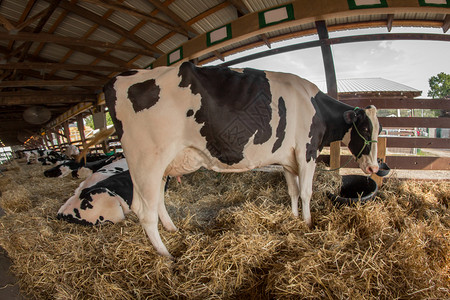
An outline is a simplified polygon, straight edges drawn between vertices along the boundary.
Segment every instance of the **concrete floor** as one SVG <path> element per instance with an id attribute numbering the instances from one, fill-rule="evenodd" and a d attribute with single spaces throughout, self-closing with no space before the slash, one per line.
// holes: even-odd
<path id="1" fill-rule="evenodd" d="M 17 279 L 10 271 L 11 261 L 7 255 L 6 251 L 0 247 L 0 299 L 5 300 L 21 300 L 26 299 L 20 295 L 19 287 L 17 283 Z M 4 216 L 4 211 L 0 208 L 0 217 Z"/>

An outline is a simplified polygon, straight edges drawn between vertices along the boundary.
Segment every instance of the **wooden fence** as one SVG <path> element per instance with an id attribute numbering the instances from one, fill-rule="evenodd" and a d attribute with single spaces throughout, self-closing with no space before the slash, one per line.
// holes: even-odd
<path id="1" fill-rule="evenodd" d="M 437 109 L 450 110 L 450 100 L 442 99 L 422 99 L 400 98 L 375 98 L 369 99 L 356 98 L 340 100 L 352 106 L 365 107 L 369 105 L 374 105 L 379 109 Z M 421 156 L 411 155 L 405 156 L 387 155 L 386 162 L 391 169 L 430 170 L 450 170 L 450 157 L 426 156 Z M 378 117 L 383 129 L 402 128 L 450 128 L 450 118 L 410 117 Z M 386 136 L 386 148 L 393 148 L 450 149 L 450 138 L 412 137 L 398 137 Z M 330 163 L 330 155 L 321 155 L 320 160 L 326 163 Z M 345 162 L 351 157 L 347 155 L 343 155 L 339 158 Z M 357 167 L 356 162 L 350 162 L 349 167 Z"/>
<path id="2" fill-rule="evenodd" d="M 365 107 L 369 105 L 374 105 L 379 109 L 431 109 L 450 110 L 450 100 L 442 99 L 424 99 L 398 98 L 383 98 L 378 98 L 367 99 L 357 98 L 340 100 L 352 106 Z M 428 156 L 406 155 L 399 156 L 395 155 L 388 155 L 385 159 L 386 163 L 393 169 L 432 170 L 450 170 L 450 157 Z M 409 117 L 380 117 L 379 120 L 384 129 L 391 128 L 407 128 L 411 129 L 418 128 L 450 128 L 450 118 Z M 433 138 L 421 136 L 401 137 L 387 136 L 385 141 L 388 148 L 450 149 L 450 138 Z M 120 144 L 116 137 L 112 137 L 107 141 L 111 147 L 120 150 Z M 62 141 L 50 147 L 57 150 L 65 147 L 67 142 Z M 330 155 L 321 155 L 318 160 L 330 164 Z M 340 161 L 346 162 L 350 159 L 350 155 L 340 155 L 339 150 L 336 155 L 340 156 Z M 82 140 L 77 141 L 70 141 L 71 144 L 76 144 L 81 150 L 82 146 Z M 356 162 L 352 161 L 347 166 L 351 168 L 358 168 Z M 94 151 L 100 151 L 102 147 L 98 146 L 91 149 Z M 383 139 L 383 143 L 379 143 L 379 147 L 385 143 Z"/>

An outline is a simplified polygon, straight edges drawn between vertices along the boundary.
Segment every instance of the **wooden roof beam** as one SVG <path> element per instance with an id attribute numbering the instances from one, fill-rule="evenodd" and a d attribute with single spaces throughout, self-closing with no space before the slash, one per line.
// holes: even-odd
<path id="1" fill-rule="evenodd" d="M 145 49 L 126 46 L 115 44 L 117 43 L 101 42 L 92 40 L 70 37 L 66 37 L 53 34 L 39 33 L 26 33 L 22 32 L 15 34 L 11 34 L 3 32 L 0 32 L 0 39 L 7 40 L 17 40 L 30 41 L 45 42 L 54 43 L 62 45 L 75 45 L 80 46 L 101 48 L 117 50 L 151 56 L 153 55 L 153 52 Z"/>
<path id="2" fill-rule="evenodd" d="M 247 6 L 244 1 L 240 0 L 227 0 L 227 2 L 231 3 L 236 9 L 238 13 L 238 17 L 240 17 L 244 15 L 249 14 L 250 12 L 249 8 Z"/>
<path id="3" fill-rule="evenodd" d="M 62 86 L 91 87 L 103 87 L 107 80 L 94 81 L 90 80 L 80 80 L 76 81 L 72 80 L 15 80 L 13 81 L 4 81 L 0 82 L 0 88 L 9 87 L 43 87 L 47 86 L 49 87 Z"/>
<path id="4" fill-rule="evenodd" d="M 231 4 L 228 2 L 224 2 L 222 3 L 217 5 L 200 14 L 193 18 L 188 21 L 187 22 L 188 25 L 192 25 L 193 24 L 222 9 L 229 6 Z"/>
<path id="5" fill-rule="evenodd" d="M 128 5 L 123 4 L 113 0 L 80 0 L 82 1 L 92 3 L 101 6 L 119 11 L 147 20 L 147 21 L 179 33 L 183 35 L 188 36 L 188 32 L 179 27 L 173 25 L 163 20 L 158 18 L 139 10 L 132 7 Z"/>
<path id="6" fill-rule="evenodd" d="M 99 25 L 107 28 L 125 37 L 129 40 L 134 42 L 142 46 L 146 49 L 152 50 L 155 54 L 155 57 L 159 57 L 163 52 L 149 43 L 135 35 L 130 33 L 126 30 L 110 21 L 106 20 L 94 13 L 75 4 L 70 3 L 66 0 L 62 0 L 59 5 L 59 7 L 66 10 L 70 12 L 78 15 L 95 23 Z M 51 0 L 44 0 L 49 1 Z"/>
<path id="7" fill-rule="evenodd" d="M 393 24 L 394 18 L 394 14 L 388 14 L 387 17 L 387 28 L 388 32 L 391 32 Z"/>
<path id="8" fill-rule="evenodd" d="M 63 94 L 57 91 L 56 92 L 48 91 L 43 91 L 39 92 L 14 92 L 15 96 L 10 94 L 14 93 L 12 92 L 0 92 L 0 105 L 8 106 L 15 105 L 33 105 L 52 104 L 69 103 L 90 102 L 88 101 L 95 102 L 97 95 L 91 92 L 89 93 L 67 92 Z"/>
<path id="9" fill-rule="evenodd" d="M 442 28 L 444 33 L 446 33 L 450 27 L 450 16 L 448 13 L 445 17 L 445 18 L 443 22 Z"/>
<path id="10" fill-rule="evenodd" d="M 198 35 L 199 33 L 188 24 L 176 14 L 165 5 L 161 2 L 158 0 L 146 0 L 154 6 L 161 12 L 168 16 L 170 18 L 188 33 L 188 37 L 194 37 Z"/>
<path id="11" fill-rule="evenodd" d="M 93 71 L 120 72 L 128 70 L 130 68 L 122 67 L 100 66 L 87 65 L 71 64 L 60 63 L 40 62 L 24 62 L 20 63 L 10 63 L 0 64 L 0 70 L 5 69 L 34 69 L 54 71 L 59 70 L 74 70 L 89 71 Z M 99 73 L 97 76 L 101 76 Z"/>

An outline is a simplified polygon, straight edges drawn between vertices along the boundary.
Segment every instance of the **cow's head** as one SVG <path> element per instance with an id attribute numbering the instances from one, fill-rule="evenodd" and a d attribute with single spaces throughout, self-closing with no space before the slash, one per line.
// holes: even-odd
<path id="1" fill-rule="evenodd" d="M 359 166 L 366 174 L 370 174 L 378 172 L 377 151 L 377 143 L 379 132 L 381 132 L 381 126 L 380 126 L 376 115 L 377 111 L 374 106 L 370 106 L 364 109 L 358 108 L 344 112 L 344 119 L 346 123 L 351 125 L 351 130 L 346 136 L 344 141 L 348 146 L 349 149 L 356 159 L 359 164 Z"/>

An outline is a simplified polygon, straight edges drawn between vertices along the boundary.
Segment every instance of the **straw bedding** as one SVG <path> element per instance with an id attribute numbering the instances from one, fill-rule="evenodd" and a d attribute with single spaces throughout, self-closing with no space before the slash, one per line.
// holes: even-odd
<path id="1" fill-rule="evenodd" d="M 79 184 L 81 180 L 50 178 L 43 178 L 42 171 L 46 168 L 36 165 L 22 165 L 19 170 L 6 171 L 0 178 L 1 193 L 0 204 L 7 214 L 0 219 L 0 245 L 7 251 L 13 262 L 12 270 L 20 280 L 21 291 L 29 298 L 44 299 L 239 299 L 324 299 L 368 299 L 372 298 L 393 299 L 443 299 L 449 296 L 450 223 L 449 212 L 450 182 L 400 181 L 392 178 L 381 188 L 375 201 L 362 206 L 334 208 L 324 194 L 337 189 L 338 175 L 328 172 L 316 173 L 313 198 L 311 206 L 314 226 L 310 230 L 300 218 L 292 217 L 289 198 L 283 175 L 279 173 L 249 172 L 241 174 L 222 174 L 206 171 L 200 171 L 182 178 L 182 185 L 173 180 L 166 195 L 168 210 L 180 231 L 170 234 L 160 227 L 160 233 L 169 250 L 177 259 L 172 261 L 156 255 L 135 215 L 131 213 L 122 223 L 100 227 L 86 227 L 56 220 L 56 212 Z"/>

